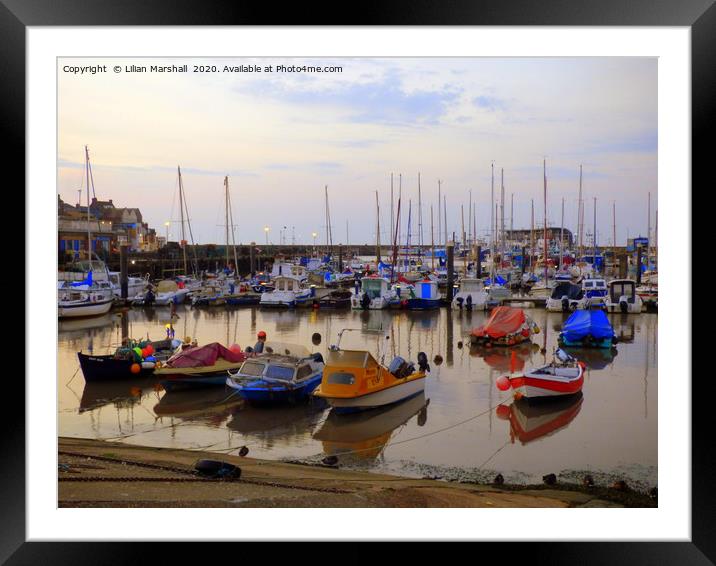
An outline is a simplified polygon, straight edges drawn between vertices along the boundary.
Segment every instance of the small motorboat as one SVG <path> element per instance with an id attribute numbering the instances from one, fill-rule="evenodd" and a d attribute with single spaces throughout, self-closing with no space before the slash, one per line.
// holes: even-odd
<path id="1" fill-rule="evenodd" d="M 382 277 L 372 276 L 368 276 L 360 279 L 360 287 L 351 298 L 351 305 L 353 309 L 363 309 L 378 310 L 387 308 L 395 297 L 395 291 L 390 289 L 390 285 L 388 280 Z"/>
<path id="2" fill-rule="evenodd" d="M 582 286 L 589 308 L 598 307 L 605 308 L 608 295 L 608 291 L 606 281 L 602 279 L 589 278 L 582 280 Z"/>
<path id="3" fill-rule="evenodd" d="M 63 318 L 96 316 L 106 314 L 111 309 L 115 298 L 109 281 L 93 280 L 93 274 L 91 269 L 84 280 L 79 282 L 67 281 L 58 281 L 57 289 L 58 293 L 58 317 Z"/>
<path id="4" fill-rule="evenodd" d="M 227 348 L 215 342 L 200 347 L 194 346 L 184 349 L 170 358 L 159 368 L 155 370 L 155 374 L 166 391 L 213 386 L 223 386 L 226 382 L 226 378 L 230 370 L 235 370 L 240 368 L 246 358 L 245 352 Z"/>
<path id="5" fill-rule="evenodd" d="M 615 339 L 614 330 L 605 312 L 599 308 L 574 312 L 564 324 L 559 336 L 560 345 L 571 347 L 606 348 L 614 347 Z"/>
<path id="6" fill-rule="evenodd" d="M 152 304 L 159 305 L 179 304 L 184 302 L 191 291 L 182 281 L 180 286 L 176 281 L 167 279 L 159 282 L 155 290 L 151 285 L 145 293 L 141 293 L 134 298 L 132 304 L 138 306 L 143 306 Z"/>
<path id="7" fill-rule="evenodd" d="M 488 321 L 483 325 L 472 330 L 470 334 L 472 344 L 478 345 L 501 346 L 512 346 L 530 340 L 532 335 L 540 332 L 536 324 L 526 315 L 522 309 L 504 306 L 494 308 Z"/>
<path id="8" fill-rule="evenodd" d="M 237 391 L 242 398 L 250 402 L 260 404 L 283 403 L 296 403 L 308 399 L 321 380 L 324 366 L 323 359 L 320 353 L 311 354 L 305 347 L 293 345 L 266 343 L 264 354 L 247 359 L 235 373 L 231 373 L 225 381 L 227 386 Z"/>
<path id="9" fill-rule="evenodd" d="M 620 312 L 625 314 L 636 313 L 641 313 L 643 308 L 643 302 L 641 297 L 637 294 L 635 281 L 628 279 L 616 279 L 608 282 L 608 294 L 606 302 L 606 307 L 609 312 Z"/>
<path id="10" fill-rule="evenodd" d="M 352 291 L 345 289 L 338 289 L 332 291 L 327 295 L 318 300 L 317 303 L 318 307 L 322 309 L 330 309 L 351 308 Z"/>
<path id="11" fill-rule="evenodd" d="M 552 398 L 576 394 L 581 391 L 584 380 L 584 372 L 586 365 L 583 361 L 579 361 L 562 350 L 557 350 L 550 364 L 529 370 L 520 375 L 503 376 L 496 381 L 497 387 L 502 390 L 508 390 L 512 387 L 515 399 L 526 399 L 530 401 L 546 398 Z"/>
<path id="12" fill-rule="evenodd" d="M 313 394 L 326 400 L 337 412 L 352 412 L 385 406 L 405 400 L 424 391 L 425 387 L 425 379 L 430 369 L 426 355 L 423 351 L 418 354 L 418 369 L 411 363 L 407 362 L 401 357 L 395 357 L 388 367 L 383 366 L 368 351 L 340 349 L 338 345 L 332 345 L 329 350 L 321 382 Z M 349 329 L 344 329 L 339 334 L 339 342 L 344 331 Z"/>
<path id="13" fill-rule="evenodd" d="M 426 310 L 438 308 L 441 300 L 439 293 L 438 284 L 436 280 L 432 280 L 426 277 L 420 281 L 416 282 L 413 289 L 409 289 L 406 306 L 410 310 Z"/>
<path id="14" fill-rule="evenodd" d="M 463 278 L 460 284 L 460 290 L 455 296 L 452 302 L 452 308 L 459 310 L 484 310 L 489 299 L 489 295 L 485 289 L 483 281 L 477 278 Z"/>
<path id="15" fill-rule="evenodd" d="M 293 308 L 300 305 L 310 303 L 315 295 L 315 288 L 306 288 L 305 279 L 298 276 L 293 276 L 283 275 L 274 278 L 275 290 L 262 293 L 259 303 L 261 307 L 284 308 Z"/>
<path id="16" fill-rule="evenodd" d="M 546 301 L 546 309 L 551 312 L 568 312 L 586 308 L 587 304 L 587 299 L 582 287 L 569 281 L 556 281 L 549 296 Z"/>
<path id="17" fill-rule="evenodd" d="M 95 355 L 78 352 L 79 363 L 86 382 L 95 382 L 134 379 L 151 375 L 157 366 L 176 353 L 182 344 L 181 340 L 173 340 L 167 339 L 159 341 L 146 341 L 135 343 L 130 343 L 117 349 L 114 354 L 106 355 Z M 151 344 L 151 352 L 146 356 L 141 355 L 142 350 L 146 350 Z"/>

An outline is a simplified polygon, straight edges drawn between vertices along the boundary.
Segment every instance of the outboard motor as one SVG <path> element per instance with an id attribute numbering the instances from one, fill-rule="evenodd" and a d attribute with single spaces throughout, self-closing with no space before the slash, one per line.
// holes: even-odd
<path id="1" fill-rule="evenodd" d="M 397 377 L 401 377 L 402 372 L 401 370 L 407 365 L 404 359 L 400 356 L 396 356 L 390 364 L 388 368 L 390 372 Z"/>
<path id="2" fill-rule="evenodd" d="M 470 295 L 468 295 L 465 301 L 465 305 L 467 310 L 471 310 L 472 308 L 472 296 Z"/>
<path id="3" fill-rule="evenodd" d="M 423 352 L 419 352 L 417 358 L 419 367 L 421 371 L 431 372 L 430 371 L 430 367 L 428 361 L 427 355 Z"/>
<path id="4" fill-rule="evenodd" d="M 458 297 L 457 296 L 456 301 L 458 305 L 460 310 L 462 310 L 463 305 L 463 301 L 464 301 L 463 297 Z"/>
<path id="5" fill-rule="evenodd" d="M 628 312 L 628 305 L 627 301 L 625 297 L 621 297 L 619 303 L 620 310 L 623 314 Z"/>
<path id="6" fill-rule="evenodd" d="M 566 297 L 562 297 L 561 302 L 562 310 L 563 312 L 567 312 L 569 309 L 569 299 L 565 296 Z"/>
<path id="7" fill-rule="evenodd" d="M 365 292 L 361 298 L 360 304 L 361 302 L 361 307 L 365 310 L 369 308 L 371 302 L 371 298 Z"/>

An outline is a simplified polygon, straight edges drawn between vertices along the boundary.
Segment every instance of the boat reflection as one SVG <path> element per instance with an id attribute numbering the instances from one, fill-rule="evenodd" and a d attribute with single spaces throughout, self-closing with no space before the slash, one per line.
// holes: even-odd
<path id="1" fill-rule="evenodd" d="M 483 358 L 486 364 L 492 368 L 502 372 L 518 372 L 523 370 L 527 361 L 531 360 L 533 354 L 539 352 L 540 349 L 538 345 L 531 342 L 525 342 L 508 348 L 488 348 L 484 346 L 473 344 L 470 345 L 470 355 Z M 512 362 L 513 352 L 515 357 L 514 368 Z"/>
<path id="2" fill-rule="evenodd" d="M 292 332 L 299 329 L 302 316 L 303 313 L 299 313 L 294 309 L 263 309 L 261 312 L 262 317 L 265 322 L 271 321 L 275 323 L 275 332 Z"/>
<path id="3" fill-rule="evenodd" d="M 151 377 L 141 379 L 101 382 L 86 382 L 81 396 L 79 408 L 80 413 L 93 410 L 111 404 L 118 408 L 130 406 L 139 403 L 145 394 L 156 391 L 156 380 Z"/>
<path id="4" fill-rule="evenodd" d="M 116 314 L 111 312 L 100 316 L 81 318 L 67 318 L 58 320 L 58 330 L 63 339 L 73 338 L 75 333 L 78 337 L 85 338 L 87 335 L 87 331 L 95 329 L 103 329 L 114 325 L 119 319 Z"/>
<path id="5" fill-rule="evenodd" d="M 222 388 L 209 388 L 205 389 L 172 391 L 165 393 L 157 405 L 153 409 L 156 415 L 160 417 L 176 417 L 184 420 L 201 421 L 214 426 L 218 426 L 228 419 L 243 402 L 239 396 Z"/>
<path id="6" fill-rule="evenodd" d="M 256 407 L 246 404 L 233 414 L 233 418 L 225 425 L 231 430 L 263 441 L 269 446 L 281 441 L 285 441 L 311 433 L 319 422 L 328 406 L 324 400 L 316 398 L 304 403 L 293 406 L 276 406 Z"/>
<path id="7" fill-rule="evenodd" d="M 342 459 L 349 458 L 356 461 L 372 461 L 380 455 L 396 429 L 410 421 L 417 414 L 417 426 L 424 426 L 427 421 L 427 407 L 429 403 L 423 391 L 421 393 L 403 402 L 387 407 L 353 414 L 339 415 L 331 412 L 321 428 L 314 434 L 313 438 L 322 442 L 324 453 L 328 455 L 343 455 Z"/>
<path id="8" fill-rule="evenodd" d="M 513 444 L 516 438 L 524 445 L 536 440 L 555 433 L 569 425 L 580 411 L 583 399 L 582 392 L 575 395 L 537 404 L 531 404 L 525 399 L 515 400 L 509 405 L 499 405 L 496 409 L 497 417 L 510 421 L 510 439 Z"/>
<path id="9" fill-rule="evenodd" d="M 617 348 L 584 348 L 562 347 L 562 349 L 570 355 L 586 363 L 588 369 L 593 370 L 600 370 L 605 368 L 612 363 L 618 352 Z"/>

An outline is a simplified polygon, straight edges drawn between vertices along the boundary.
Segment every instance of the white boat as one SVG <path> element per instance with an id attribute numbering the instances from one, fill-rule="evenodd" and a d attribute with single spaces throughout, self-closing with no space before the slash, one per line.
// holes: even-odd
<path id="1" fill-rule="evenodd" d="M 275 287 L 273 291 L 268 291 L 261 294 L 261 298 L 259 304 L 262 307 L 295 307 L 310 302 L 315 293 L 313 289 L 305 287 L 304 280 L 297 276 L 287 275 L 275 277 L 274 281 Z"/>
<path id="2" fill-rule="evenodd" d="M 568 355 L 564 351 L 558 350 L 555 355 L 552 363 L 544 366 L 526 371 L 521 375 L 514 375 L 506 376 L 508 383 L 507 388 L 513 388 L 515 399 L 523 399 L 532 400 L 540 398 L 554 398 L 575 395 L 581 391 L 583 385 L 585 364 Z M 499 382 L 497 387 L 502 389 Z"/>
<path id="3" fill-rule="evenodd" d="M 127 297 L 134 297 L 141 293 L 143 293 L 147 287 L 149 282 L 147 277 L 143 278 L 141 277 L 129 276 L 128 280 Z M 112 285 L 114 294 L 117 298 L 121 298 L 121 276 L 120 272 L 112 272 L 108 271 L 109 280 Z"/>
<path id="4" fill-rule="evenodd" d="M 370 276 L 361 278 L 361 288 L 351 296 L 351 305 L 353 309 L 361 309 L 378 310 L 387 308 L 395 298 L 397 294 L 391 289 L 387 279 L 380 277 Z"/>
<path id="5" fill-rule="evenodd" d="M 464 278 L 460 283 L 460 289 L 453 299 L 451 308 L 460 310 L 464 307 L 466 309 L 484 310 L 489 299 L 489 296 L 481 279 L 475 278 Z"/>
<path id="6" fill-rule="evenodd" d="M 588 304 L 588 300 L 585 295 L 583 288 L 576 284 L 566 281 L 557 281 L 553 288 L 549 297 L 546 302 L 546 309 L 551 312 L 564 312 L 587 308 Z"/>
<path id="7" fill-rule="evenodd" d="M 599 279 L 587 278 L 582 281 L 582 288 L 587 299 L 589 307 L 605 307 L 608 296 L 608 290 L 606 281 L 603 279 Z"/>
<path id="8" fill-rule="evenodd" d="M 642 298 L 637 294 L 635 281 L 628 279 L 616 279 L 608 282 L 608 294 L 606 302 L 606 307 L 609 312 L 634 313 L 641 313 L 643 306 Z"/>
<path id="9" fill-rule="evenodd" d="M 82 282 L 59 281 L 57 286 L 58 294 L 58 318 L 97 316 L 105 314 L 111 309 L 114 299 L 111 284 L 106 281 L 92 281 L 90 272 L 86 281 Z"/>
<path id="10" fill-rule="evenodd" d="M 190 289 L 185 286 L 180 287 L 174 280 L 163 280 L 158 283 L 156 289 L 149 288 L 145 293 L 141 293 L 134 298 L 133 305 L 147 305 L 154 304 L 159 306 L 168 305 L 172 303 L 177 304 L 183 303 L 190 293 Z"/>

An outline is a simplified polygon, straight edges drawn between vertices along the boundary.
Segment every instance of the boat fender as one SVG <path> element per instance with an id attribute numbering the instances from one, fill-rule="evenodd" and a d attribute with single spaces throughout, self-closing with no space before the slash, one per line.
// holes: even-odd
<path id="1" fill-rule="evenodd" d="M 420 370 L 426 372 L 430 372 L 430 367 L 428 361 L 427 355 L 423 352 L 419 352 L 417 357 L 418 363 Z"/>
<path id="2" fill-rule="evenodd" d="M 143 369 L 154 369 L 155 367 L 155 363 L 153 362 L 149 362 L 145 361 L 141 363 L 142 370 Z"/>

